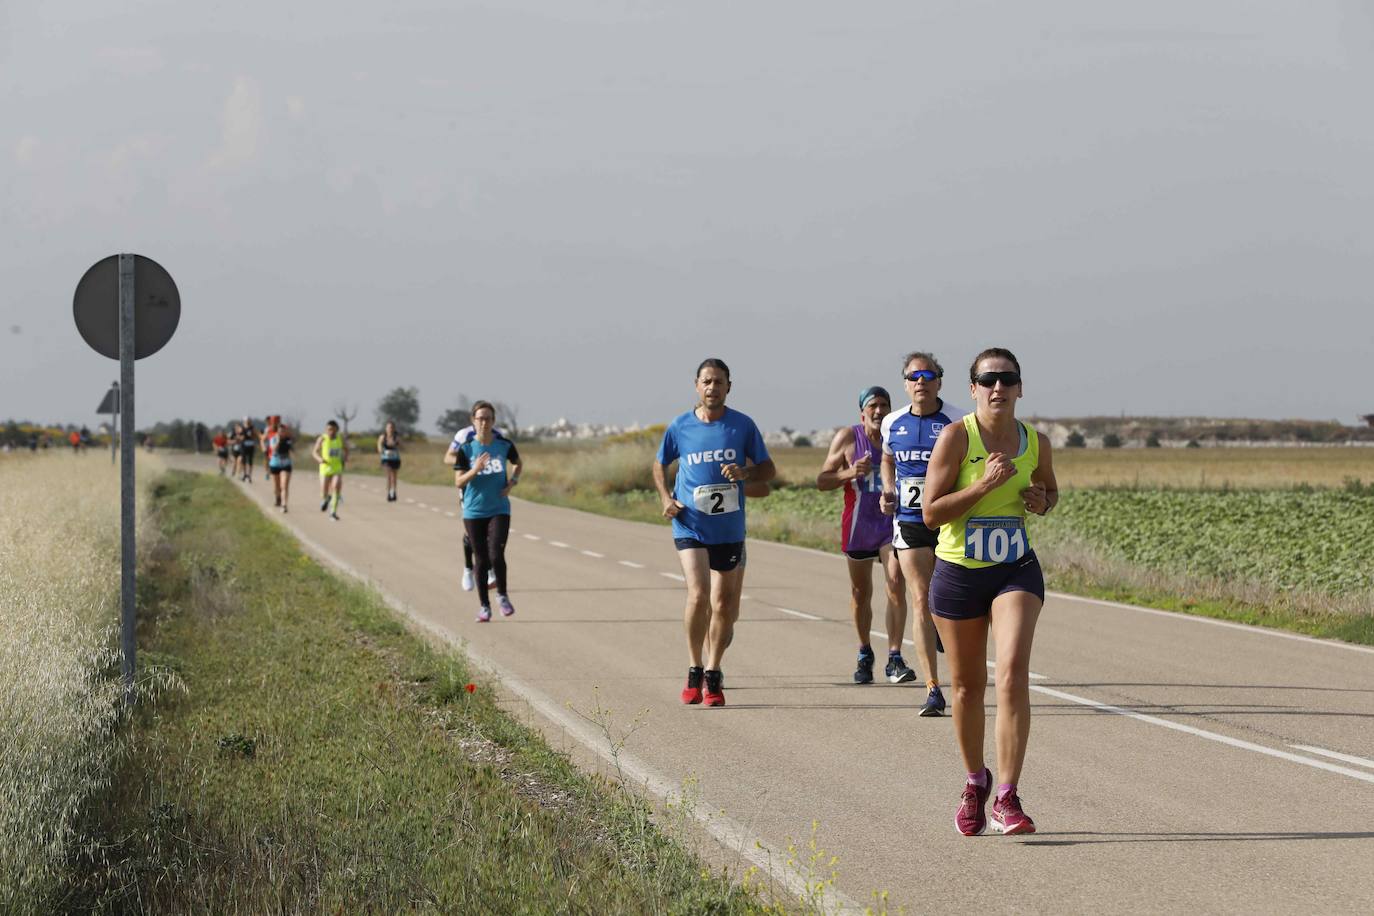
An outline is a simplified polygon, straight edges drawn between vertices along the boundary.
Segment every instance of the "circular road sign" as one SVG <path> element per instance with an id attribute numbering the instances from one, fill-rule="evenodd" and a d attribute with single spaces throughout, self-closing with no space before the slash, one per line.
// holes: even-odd
<path id="1" fill-rule="evenodd" d="M 88 269 L 79 282 L 75 292 L 73 308 L 77 328 L 83 339 L 97 352 L 111 359 L 119 359 L 119 255 L 112 255 L 97 262 Z M 180 313 L 179 293 L 173 279 L 161 265 L 149 258 L 134 255 L 135 322 L 135 359 L 141 359 L 157 352 L 171 339 L 178 325 Z"/>

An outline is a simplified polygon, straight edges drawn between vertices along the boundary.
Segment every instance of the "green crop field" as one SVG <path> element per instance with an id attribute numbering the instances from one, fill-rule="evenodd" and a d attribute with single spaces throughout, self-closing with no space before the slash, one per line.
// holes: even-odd
<path id="1" fill-rule="evenodd" d="M 1340 490 L 1188 491 L 1116 489 L 1066 491 L 1057 510 L 1039 524 L 1068 531 L 1108 555 L 1149 568 L 1194 575 L 1261 582 L 1282 590 L 1310 590 L 1340 596 L 1374 589 L 1374 488 L 1354 486 Z"/>

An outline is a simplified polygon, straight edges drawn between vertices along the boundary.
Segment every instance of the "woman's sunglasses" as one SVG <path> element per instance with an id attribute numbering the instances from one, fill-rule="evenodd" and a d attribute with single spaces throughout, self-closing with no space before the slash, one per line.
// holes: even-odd
<path id="1" fill-rule="evenodd" d="M 1003 371 L 999 372 L 985 372 L 977 374 L 973 380 L 979 387 L 992 388 L 1000 381 L 1005 388 L 1021 384 L 1021 376 L 1019 372 L 1013 371 Z"/>
<path id="2" fill-rule="evenodd" d="M 933 381 L 940 377 L 937 373 L 931 370 L 915 370 L 903 377 L 907 380 L 914 382 L 921 380 Z"/>

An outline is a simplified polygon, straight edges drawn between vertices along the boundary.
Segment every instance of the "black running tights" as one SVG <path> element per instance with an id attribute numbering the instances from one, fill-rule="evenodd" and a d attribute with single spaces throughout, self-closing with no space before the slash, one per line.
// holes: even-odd
<path id="1" fill-rule="evenodd" d="M 463 523 L 467 535 L 472 545 L 474 556 L 474 576 L 481 606 L 490 607 L 487 574 L 489 569 L 494 571 L 498 595 L 507 595 L 507 570 L 505 558 L 505 550 L 510 528 L 510 515 L 505 514 L 477 519 L 464 519 Z"/>

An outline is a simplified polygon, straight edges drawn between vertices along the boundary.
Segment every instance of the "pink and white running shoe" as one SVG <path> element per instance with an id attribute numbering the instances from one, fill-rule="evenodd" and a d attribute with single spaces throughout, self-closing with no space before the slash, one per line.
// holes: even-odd
<path id="1" fill-rule="evenodd" d="M 993 802 L 991 814 L 991 822 L 995 830 L 1006 835 L 1034 833 L 1036 829 L 1033 821 L 1022 809 L 1018 795 L 1013 791 Z"/>
<path id="2" fill-rule="evenodd" d="M 499 608 L 502 615 L 506 617 L 512 616 L 516 611 L 509 598 L 504 595 L 499 595 L 498 600 Z"/>
<path id="3" fill-rule="evenodd" d="M 481 606 L 476 619 L 479 622 L 489 622 L 492 618 L 491 608 L 487 606 Z"/>
<path id="4" fill-rule="evenodd" d="M 983 771 L 984 786 L 966 783 L 961 798 L 961 803 L 956 813 L 955 824 L 959 833 L 965 836 L 979 836 L 985 832 L 987 825 L 985 806 L 992 789 L 992 773 L 985 767 Z"/>

